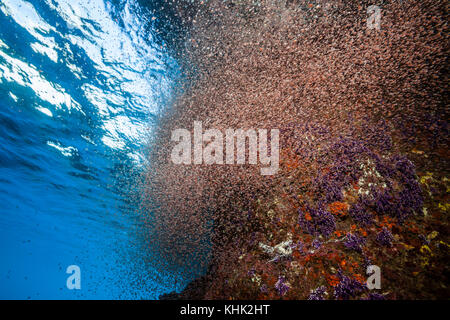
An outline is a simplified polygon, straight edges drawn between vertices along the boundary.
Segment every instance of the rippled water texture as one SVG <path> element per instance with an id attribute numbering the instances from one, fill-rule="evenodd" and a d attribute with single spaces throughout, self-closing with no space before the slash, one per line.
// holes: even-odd
<path id="1" fill-rule="evenodd" d="M 71 0 L 0 0 L 0 258 L 0 298 L 157 298 L 159 294 L 178 289 L 161 274 L 157 274 L 146 264 L 148 252 L 140 250 L 136 233 L 137 215 L 136 198 L 130 195 L 139 191 L 130 187 L 144 164 L 143 153 L 146 139 L 171 92 L 171 86 L 178 73 L 177 64 L 155 38 L 152 25 L 154 19 L 133 1 Z M 66 267 L 74 264 L 81 267 L 81 290 L 67 290 L 66 285 Z"/>

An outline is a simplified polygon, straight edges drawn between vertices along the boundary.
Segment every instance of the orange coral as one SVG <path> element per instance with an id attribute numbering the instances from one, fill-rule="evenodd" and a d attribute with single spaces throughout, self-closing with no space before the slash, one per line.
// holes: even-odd
<path id="1" fill-rule="evenodd" d="M 362 284 L 366 283 L 365 282 L 365 279 L 363 278 L 361 274 L 355 274 L 353 275 L 356 280 Z"/>
<path id="2" fill-rule="evenodd" d="M 345 233 L 343 231 L 337 230 L 333 233 L 338 237 L 340 237 Z"/>
<path id="3" fill-rule="evenodd" d="M 289 148 L 283 148 L 281 152 L 281 165 L 287 169 L 289 171 L 294 170 L 300 167 L 302 162 L 301 161 L 297 155 Z"/>
<path id="4" fill-rule="evenodd" d="M 326 279 L 328 284 L 333 287 L 334 287 L 339 284 L 340 280 L 339 279 L 336 275 L 332 275 L 328 274 L 327 276 L 326 274 Z"/>
<path id="5" fill-rule="evenodd" d="M 390 229 L 391 229 L 396 225 L 394 220 L 391 218 L 387 216 L 384 216 L 382 221 L 380 222 L 380 226 L 389 228 Z"/>
<path id="6" fill-rule="evenodd" d="M 344 216 L 347 214 L 349 207 L 349 205 L 348 204 L 344 202 L 339 202 L 338 201 L 331 203 L 328 207 L 329 211 L 333 214 L 339 216 Z"/>
<path id="7" fill-rule="evenodd" d="M 367 237 L 368 234 L 367 231 L 362 228 L 360 228 L 359 231 L 364 237 Z"/>

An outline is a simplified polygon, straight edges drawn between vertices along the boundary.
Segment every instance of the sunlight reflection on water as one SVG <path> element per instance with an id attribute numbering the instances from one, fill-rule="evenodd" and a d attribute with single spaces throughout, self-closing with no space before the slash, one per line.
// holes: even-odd
<path id="1" fill-rule="evenodd" d="M 143 153 L 155 119 L 162 110 L 171 92 L 171 87 L 178 74 L 177 64 L 157 41 L 151 32 L 151 20 L 133 0 L 117 1 L 116 5 L 100 0 L 49 0 L 43 1 L 1 0 L 0 7 L 0 198 L 3 204 L 0 210 L 1 257 L 0 270 L 0 298 L 156 298 L 160 293 L 174 290 L 162 282 L 156 283 L 148 273 L 147 267 L 139 266 L 140 257 L 132 240 L 134 236 L 135 209 L 126 198 L 125 187 L 115 180 L 116 176 L 137 172 L 144 159 Z M 65 288 L 65 267 L 78 262 L 84 274 L 85 290 L 70 291 Z"/>

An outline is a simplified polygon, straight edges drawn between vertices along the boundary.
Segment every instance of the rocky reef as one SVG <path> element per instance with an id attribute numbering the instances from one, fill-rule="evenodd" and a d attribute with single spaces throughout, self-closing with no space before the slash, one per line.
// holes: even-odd
<path id="1" fill-rule="evenodd" d="M 262 1 L 206 1 L 201 3 L 185 41 L 184 62 L 188 65 L 179 94 L 168 113 L 160 119 L 160 128 L 153 143 L 147 172 L 148 224 L 152 231 L 151 241 L 161 246 L 161 256 L 171 265 L 183 266 L 184 270 L 207 269 L 206 274 L 188 285 L 184 291 L 163 296 L 162 299 L 443 299 L 449 298 L 448 155 L 448 84 L 447 67 L 448 29 L 445 1 L 383 1 L 380 29 L 367 28 L 367 8 L 374 4 L 367 1 L 293 1 L 279 2 Z M 177 128 L 191 128 L 194 121 L 202 121 L 211 128 L 276 128 L 280 130 L 280 170 L 276 176 L 261 176 L 257 167 L 231 165 L 175 165 L 170 162 L 171 131 Z M 381 273 L 381 286 L 377 289 L 369 288 L 366 283 L 368 266 L 377 266 Z"/>

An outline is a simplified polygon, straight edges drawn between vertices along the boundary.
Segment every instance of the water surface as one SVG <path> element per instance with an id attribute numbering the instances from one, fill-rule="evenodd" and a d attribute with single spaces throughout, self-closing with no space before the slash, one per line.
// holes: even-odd
<path id="1" fill-rule="evenodd" d="M 139 250 L 136 228 L 137 206 L 131 195 L 137 192 L 132 187 L 145 162 L 144 151 L 158 114 L 163 111 L 171 92 L 172 84 L 178 73 L 177 65 L 167 52 L 163 42 L 156 40 L 153 24 L 154 18 L 134 1 L 72 0 L 1 0 L 0 5 L 0 281 L 0 298 L 38 299 L 107 298 L 156 298 L 162 293 L 174 290 L 174 285 L 144 263 L 147 253 Z M 81 290 L 67 290 L 66 285 L 66 267 L 77 264 L 81 269 Z"/>

